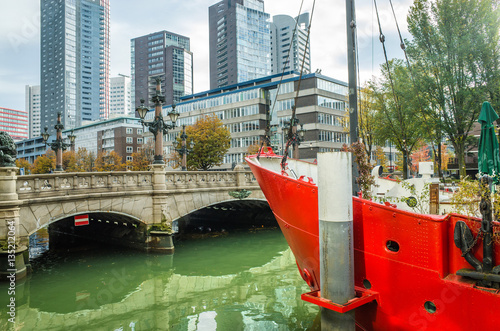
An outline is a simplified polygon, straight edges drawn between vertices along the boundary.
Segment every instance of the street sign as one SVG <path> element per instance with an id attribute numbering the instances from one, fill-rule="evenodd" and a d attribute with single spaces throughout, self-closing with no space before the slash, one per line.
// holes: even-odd
<path id="1" fill-rule="evenodd" d="M 74 217 L 75 225 L 75 226 L 79 226 L 88 225 L 89 223 L 89 219 L 88 215 L 79 215 Z"/>

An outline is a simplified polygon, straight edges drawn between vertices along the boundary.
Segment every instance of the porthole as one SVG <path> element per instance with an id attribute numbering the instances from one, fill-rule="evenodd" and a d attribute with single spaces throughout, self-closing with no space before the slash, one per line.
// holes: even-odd
<path id="1" fill-rule="evenodd" d="M 400 248 L 398 243 L 397 242 L 392 240 L 389 240 L 386 242 L 386 246 L 389 251 L 394 252 L 398 252 Z"/>
<path id="2" fill-rule="evenodd" d="M 436 305 L 432 302 L 430 301 L 426 301 L 424 305 L 424 307 L 427 312 L 431 314 L 434 314 L 437 310 L 437 309 Z"/>

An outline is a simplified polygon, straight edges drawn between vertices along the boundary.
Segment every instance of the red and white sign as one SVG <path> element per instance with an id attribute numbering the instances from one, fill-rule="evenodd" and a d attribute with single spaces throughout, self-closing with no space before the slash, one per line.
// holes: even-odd
<path id="1" fill-rule="evenodd" d="M 89 220 L 88 215 L 79 215 L 74 217 L 75 225 L 76 226 L 80 226 L 87 225 L 89 224 Z"/>

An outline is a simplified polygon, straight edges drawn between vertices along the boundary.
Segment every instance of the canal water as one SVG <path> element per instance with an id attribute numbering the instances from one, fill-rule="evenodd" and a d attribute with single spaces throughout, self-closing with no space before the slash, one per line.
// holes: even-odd
<path id="1" fill-rule="evenodd" d="M 247 230 L 206 238 L 191 239 L 176 243 L 176 251 L 172 256 L 148 254 L 122 248 L 97 246 L 93 244 L 76 247 L 69 251 L 44 251 L 47 246 L 46 235 L 32 236 L 32 266 L 34 271 L 26 280 L 17 282 L 15 326 L 7 320 L 8 284 L 0 283 L 0 330 L 181 330 L 318 330 L 318 307 L 300 300 L 300 294 L 308 291 L 308 287 L 298 273 L 294 258 L 279 229 Z"/>

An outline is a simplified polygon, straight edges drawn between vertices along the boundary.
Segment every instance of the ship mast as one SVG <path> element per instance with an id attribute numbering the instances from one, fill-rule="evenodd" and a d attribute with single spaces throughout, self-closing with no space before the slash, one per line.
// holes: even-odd
<path id="1" fill-rule="evenodd" d="M 356 36 L 355 0 L 346 0 L 346 22 L 347 26 L 346 30 L 347 34 L 347 47 L 348 69 L 349 112 L 350 134 L 350 144 L 354 143 L 358 141 L 358 121 L 357 98 L 357 72 L 356 65 L 357 65 Z M 356 181 L 358 174 L 358 167 L 353 158 L 352 163 L 352 185 L 353 195 L 356 196 L 359 190 Z"/>

